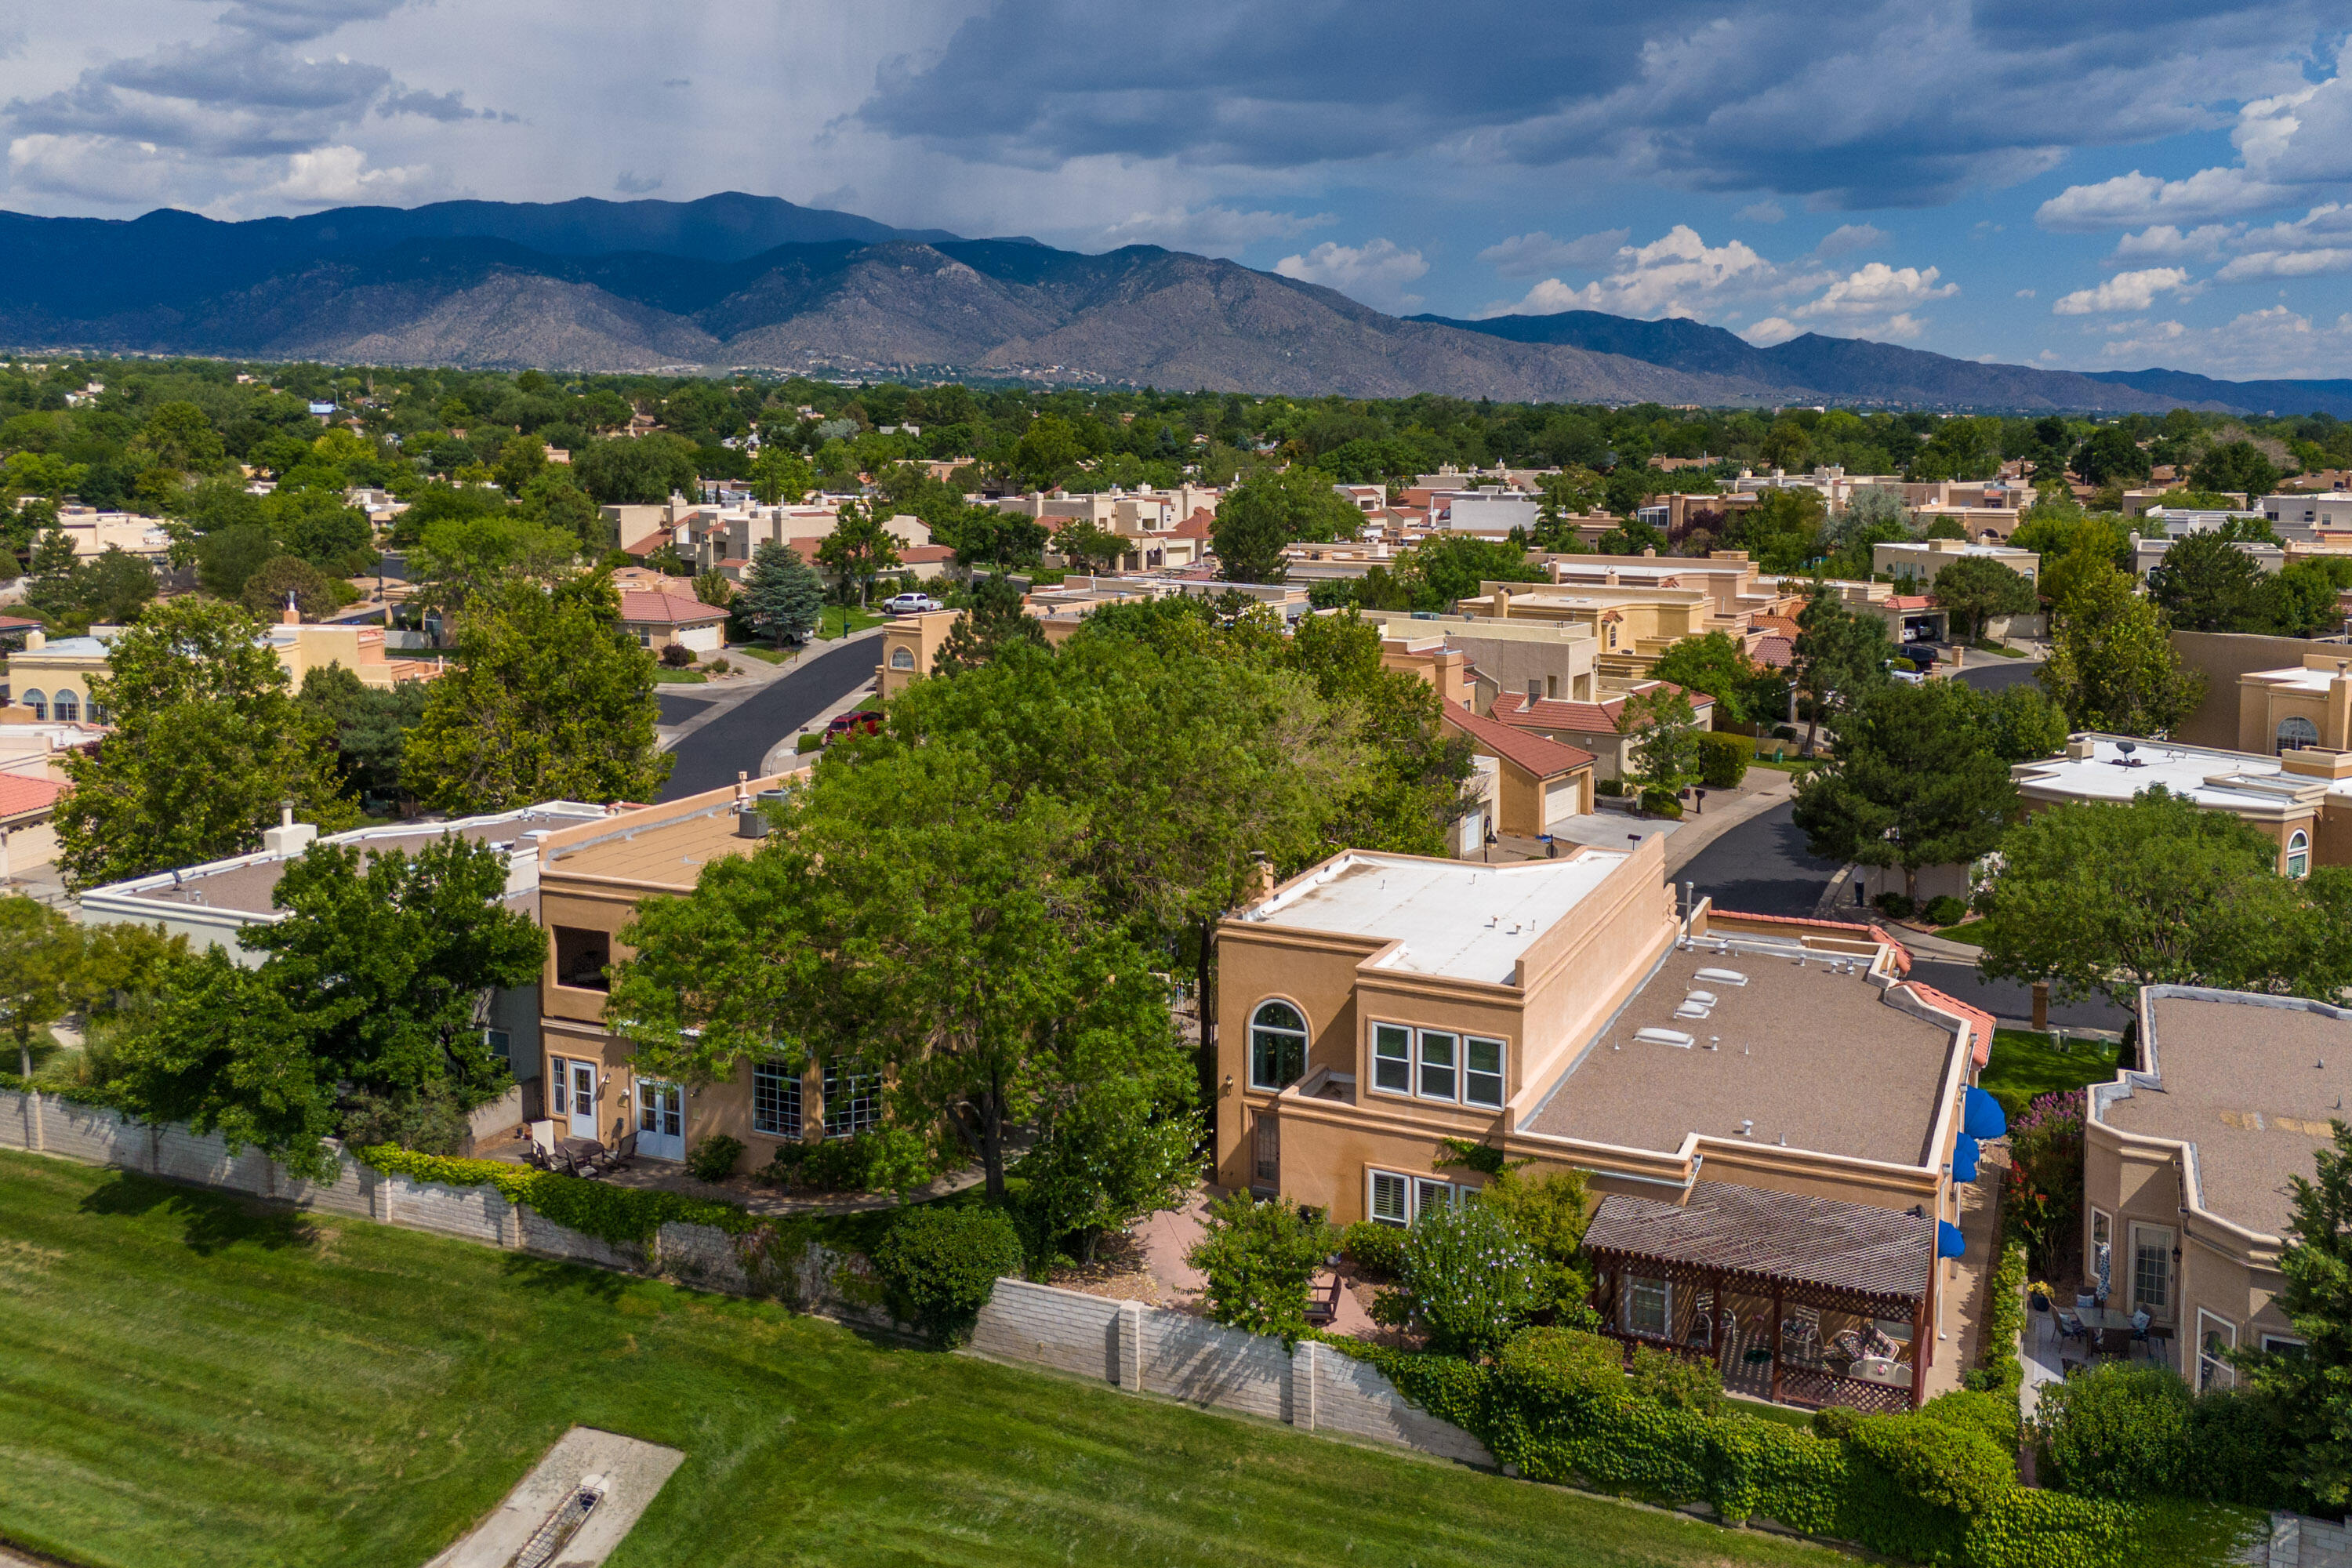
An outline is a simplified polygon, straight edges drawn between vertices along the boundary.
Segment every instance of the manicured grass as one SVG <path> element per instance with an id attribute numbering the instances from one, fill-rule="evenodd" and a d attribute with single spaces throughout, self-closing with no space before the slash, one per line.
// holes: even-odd
<path id="1" fill-rule="evenodd" d="M 1970 645 L 1973 651 L 1993 654 L 2008 658 L 2021 658 L 2027 657 L 2026 651 L 1980 638 Z"/>
<path id="2" fill-rule="evenodd" d="M 816 637 L 828 640 L 836 639 L 854 632 L 887 623 L 891 617 L 883 614 L 845 605 L 828 605 L 824 609 L 815 632 Z"/>
<path id="3" fill-rule="evenodd" d="M 702 672 L 693 669 L 672 669 L 666 667 L 657 667 L 655 672 L 656 682 L 662 684 L 705 684 L 707 678 Z"/>
<path id="4" fill-rule="evenodd" d="M 729 645 L 726 651 L 729 656 L 741 655 L 759 659 L 772 665 L 779 665 L 791 656 L 782 649 L 753 644 Z"/>
<path id="5" fill-rule="evenodd" d="M 2119 1048 L 2117 1043 L 2067 1036 L 2064 1051 L 2058 1050 L 2048 1034 L 1998 1028 L 1986 1068 L 1981 1072 L 1979 1083 L 2000 1100 L 2011 1120 L 2019 1116 L 2034 1097 L 2113 1079 Z"/>
<path id="6" fill-rule="evenodd" d="M 954 1356 L 887 1344 L 779 1310 L 351 1220 L 291 1214 L 124 1174 L 0 1151 L 0 1537 L 72 1561 L 141 1568 L 314 1564 L 418 1568 L 488 1511 L 568 1426 L 583 1423 L 682 1448 L 687 1461 L 618 1552 L 611 1568 L 786 1563 L 1376 1565 L 1843 1564 L 1824 1550 Z"/>

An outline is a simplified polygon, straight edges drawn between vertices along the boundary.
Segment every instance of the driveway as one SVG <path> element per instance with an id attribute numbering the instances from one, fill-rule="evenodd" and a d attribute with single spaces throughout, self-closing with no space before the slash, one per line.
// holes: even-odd
<path id="1" fill-rule="evenodd" d="M 1956 673 L 1955 678 L 1981 691 L 1996 691 L 2020 683 L 2032 684 L 2038 680 L 2042 661 L 2030 658 L 2009 658 L 1991 655 L 1972 654 L 1970 662 Z"/>
<path id="2" fill-rule="evenodd" d="M 1712 897 L 1717 907 L 1730 911 L 1782 916 L 1811 917 L 1840 865 L 1817 858 L 1807 852 L 1805 836 L 1793 825 L 1793 805 L 1785 802 L 1720 835 L 1680 869 L 1675 880 L 1694 883 L 1696 895 Z"/>
<path id="3" fill-rule="evenodd" d="M 878 658 L 878 639 L 862 636 L 835 647 L 803 655 L 800 663 L 739 697 L 702 697 L 702 688 L 690 688 L 694 694 L 662 692 L 662 723 L 689 726 L 670 748 L 677 762 L 659 797 L 665 801 L 733 784 L 739 771 L 759 777 L 767 753 L 777 743 L 874 679 Z"/>

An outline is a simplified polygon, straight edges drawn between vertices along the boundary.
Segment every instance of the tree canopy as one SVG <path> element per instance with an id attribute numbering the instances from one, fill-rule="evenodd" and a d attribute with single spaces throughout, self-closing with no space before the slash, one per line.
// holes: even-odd
<path id="1" fill-rule="evenodd" d="M 2185 668 L 2168 639 L 2169 621 L 2161 607 L 2134 592 L 2130 577 L 2101 561 L 2091 561 L 2066 596 L 2053 606 L 2055 623 L 2050 654 L 2039 674 L 2041 683 L 2065 713 L 2071 729 L 2148 737 L 2168 731 L 2193 710 L 2203 694 L 2204 676 Z"/>

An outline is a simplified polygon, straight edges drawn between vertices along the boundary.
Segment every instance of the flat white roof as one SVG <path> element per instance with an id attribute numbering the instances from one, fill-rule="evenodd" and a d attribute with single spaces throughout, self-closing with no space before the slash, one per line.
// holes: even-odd
<path id="1" fill-rule="evenodd" d="M 1351 852 L 1242 914 L 1244 920 L 1290 929 L 1372 937 L 1403 943 L 1387 966 L 1406 971 L 1500 984 L 1512 983 L 1518 958 L 1628 858 L 1624 851 L 1587 848 L 1561 860 L 1491 865 Z"/>
<path id="2" fill-rule="evenodd" d="M 2126 742 L 2104 736 L 2091 738 L 2089 758 L 2059 757 L 2019 765 L 2014 776 L 2029 795 L 2081 801 L 2124 803 L 2153 786 L 2189 796 L 2200 805 L 2242 813 L 2281 809 L 2315 786 L 2324 786 L 2326 793 L 2352 795 L 2352 780 L 2333 781 L 2287 773 L 2276 758 L 2149 741 Z M 2126 759 L 2123 744 L 2134 747 Z"/>

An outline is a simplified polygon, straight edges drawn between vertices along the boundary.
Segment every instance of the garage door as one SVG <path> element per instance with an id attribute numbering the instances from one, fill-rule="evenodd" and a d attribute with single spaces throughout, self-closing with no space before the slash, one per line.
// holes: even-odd
<path id="1" fill-rule="evenodd" d="M 1569 779 L 1549 784 L 1545 787 L 1543 822 L 1547 829 L 1560 821 L 1578 814 L 1580 794 L 1578 780 Z"/>

